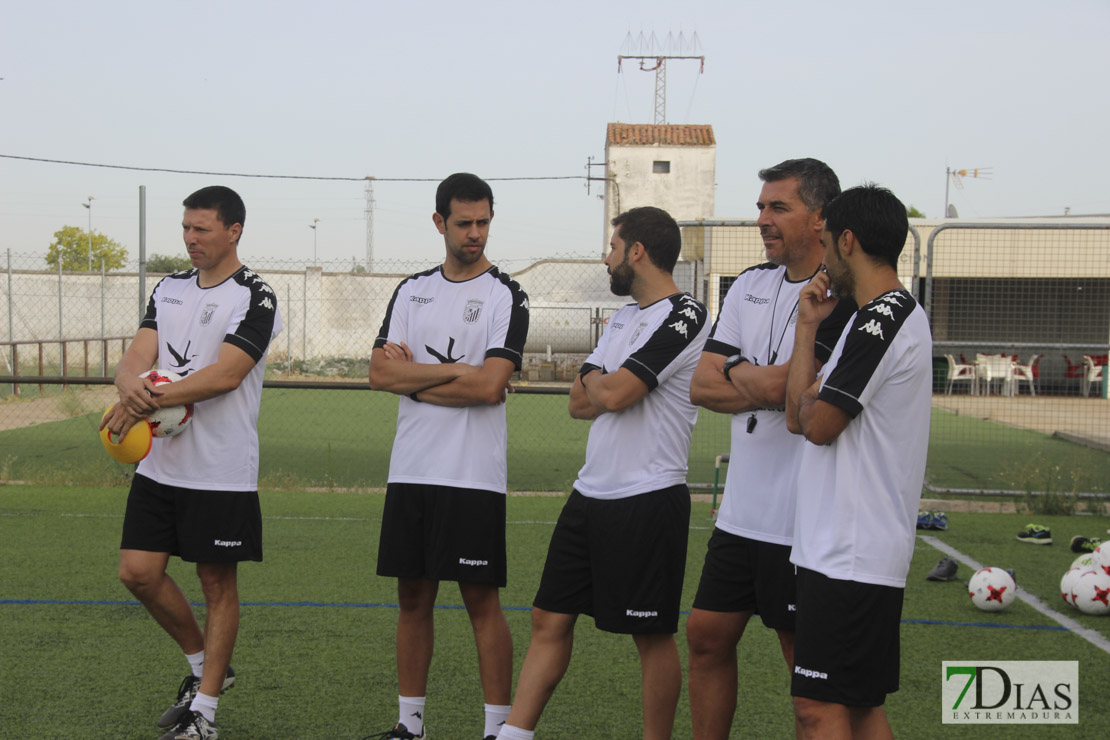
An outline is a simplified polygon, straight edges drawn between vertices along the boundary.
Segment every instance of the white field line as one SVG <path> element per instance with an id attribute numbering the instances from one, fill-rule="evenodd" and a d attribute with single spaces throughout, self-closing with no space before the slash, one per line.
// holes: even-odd
<path id="1" fill-rule="evenodd" d="M 1103 651 L 1110 654 L 1110 640 L 1097 631 L 1084 626 L 1075 620 L 1055 610 L 1035 595 L 1019 587 L 1015 597 L 1026 603 L 1043 615 L 1051 619 Z M 945 554 L 977 571 L 985 567 L 973 559 L 932 536 L 926 535 L 917 535 L 920 539 Z"/>

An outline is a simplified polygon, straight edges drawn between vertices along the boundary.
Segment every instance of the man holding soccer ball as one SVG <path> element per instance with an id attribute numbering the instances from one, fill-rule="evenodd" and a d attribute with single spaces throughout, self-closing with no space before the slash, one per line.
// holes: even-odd
<path id="1" fill-rule="evenodd" d="M 155 439 L 149 455 L 140 462 L 133 479 L 125 511 L 119 572 L 121 580 L 184 652 L 192 670 L 181 683 L 176 700 L 158 722 L 165 740 L 217 739 L 215 715 L 219 695 L 235 681 L 230 662 L 239 626 L 237 562 L 262 559 L 261 518 L 257 489 L 258 459 L 257 421 L 268 345 L 282 328 L 274 293 L 264 281 L 240 262 L 236 253 L 246 211 L 240 196 L 227 187 L 211 186 L 197 191 L 184 200 L 183 237 L 193 268 L 167 276 L 155 287 L 139 330 L 116 369 L 115 382 L 120 399 L 100 424 L 119 437 L 158 408 L 195 404 L 190 428 L 173 437 Z M 171 554 L 194 563 L 207 605 L 203 631 L 181 589 L 165 571 Z M 174 371 L 182 380 L 159 385 L 138 376 L 154 366 Z"/>
<path id="2" fill-rule="evenodd" d="M 888 190 L 871 184 L 847 190 L 824 207 L 825 272 L 819 272 L 801 293 L 793 353 L 787 377 L 786 417 L 789 430 L 806 437 L 798 467 L 796 512 L 791 560 L 798 568 L 793 677 L 791 687 L 796 717 L 806 738 L 892 737 L 883 707 L 886 695 L 898 689 L 900 620 L 904 587 L 912 556 L 929 435 L 932 379 L 932 339 L 925 312 L 898 280 L 897 263 L 909 232 L 905 206 Z M 853 297 L 859 308 L 847 324 L 819 377 L 813 349 L 818 327 L 843 297 Z"/>
<path id="3" fill-rule="evenodd" d="M 500 602 L 499 588 L 506 585 L 507 565 L 506 545 L 507 437 L 505 402 L 510 375 L 520 368 L 529 324 L 528 297 L 517 283 L 490 263 L 484 252 L 493 215 L 493 194 L 488 184 L 473 174 L 455 173 L 439 184 L 432 221 L 445 241 L 445 260 L 440 267 L 408 277 L 396 288 L 372 351 L 369 373 L 370 388 L 400 395 L 397 431 L 392 451 L 377 563 L 377 575 L 397 578 L 399 612 L 396 641 L 399 700 L 398 722 L 381 737 L 423 738 L 425 697 L 433 649 L 433 611 L 440 581 L 456 581 L 473 628 L 478 654 L 478 667 L 485 700 L 483 737 L 493 737 L 508 714 L 512 679 L 512 639 Z"/>

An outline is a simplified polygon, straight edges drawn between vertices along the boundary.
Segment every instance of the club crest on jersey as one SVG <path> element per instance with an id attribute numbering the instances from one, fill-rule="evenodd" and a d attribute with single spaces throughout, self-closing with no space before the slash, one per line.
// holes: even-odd
<path id="1" fill-rule="evenodd" d="M 219 308 L 218 304 L 210 303 L 205 305 L 200 318 L 200 326 L 207 326 L 210 324 L 215 312 Z"/>
<path id="2" fill-rule="evenodd" d="M 640 323 L 634 331 L 631 336 L 628 342 L 629 346 L 633 345 L 637 340 L 641 334 L 645 327 L 645 323 Z"/>
<path id="3" fill-rule="evenodd" d="M 478 299 L 469 299 L 466 304 L 463 314 L 463 318 L 466 323 L 472 324 L 478 321 L 484 302 Z"/>

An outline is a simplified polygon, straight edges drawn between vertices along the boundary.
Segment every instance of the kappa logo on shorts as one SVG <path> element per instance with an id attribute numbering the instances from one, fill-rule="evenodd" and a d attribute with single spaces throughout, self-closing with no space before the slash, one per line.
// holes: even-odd
<path id="1" fill-rule="evenodd" d="M 243 543 L 240 541 L 222 540 L 216 539 L 213 544 L 218 547 L 232 548 L 235 547 L 241 547 Z"/>
<path id="2" fill-rule="evenodd" d="M 829 679 L 826 673 L 808 669 L 795 665 L 794 669 L 794 673 L 807 678 L 825 680 Z"/>
<path id="3" fill-rule="evenodd" d="M 657 611 L 649 611 L 626 609 L 626 616 L 640 618 L 650 618 L 659 616 Z"/>
<path id="4" fill-rule="evenodd" d="M 488 566 L 489 562 L 486 560 L 480 560 L 470 559 L 459 557 L 459 565 L 464 565 L 477 567 L 482 566 Z"/>

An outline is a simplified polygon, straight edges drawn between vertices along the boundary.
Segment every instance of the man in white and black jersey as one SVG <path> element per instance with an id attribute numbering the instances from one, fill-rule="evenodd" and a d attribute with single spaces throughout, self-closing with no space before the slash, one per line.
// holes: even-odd
<path id="1" fill-rule="evenodd" d="M 825 207 L 825 267 L 801 293 L 793 359 L 788 374 L 786 418 L 790 430 L 806 437 L 799 467 L 794 542 L 791 559 L 798 567 L 796 637 L 791 689 L 796 715 L 807 739 L 833 737 L 890 738 L 893 734 L 882 706 L 888 694 L 898 690 L 900 619 L 905 582 L 912 556 L 929 436 L 932 378 L 932 341 L 927 316 L 897 277 L 897 262 L 909 232 L 905 206 L 888 190 L 870 184 L 846 190 Z M 827 363 L 819 370 L 812 350 L 819 324 L 847 296 L 860 306 L 840 336 Z"/>
<path id="2" fill-rule="evenodd" d="M 794 522 L 794 480 L 803 441 L 787 431 L 784 410 L 787 371 L 793 350 L 799 293 L 820 268 L 825 252 L 820 240 L 823 225 L 822 208 L 841 191 L 834 171 L 818 159 L 790 159 L 758 172 L 763 184 L 757 204 L 758 224 L 769 261 L 741 272 L 729 289 L 691 382 L 690 400 L 711 410 L 732 415 L 729 472 L 716 525 L 708 545 L 700 582 L 686 627 L 689 650 L 689 692 L 694 738 L 728 738 L 736 706 L 738 681 L 737 646 L 752 615 L 757 613 L 765 626 L 776 630 L 788 669 L 793 666 L 795 569 L 789 561 Z M 816 346 L 818 360 L 826 360 L 852 309 L 847 300 L 821 327 Z"/>
<path id="3" fill-rule="evenodd" d="M 396 637 L 396 656 L 399 688 L 399 717 L 385 738 L 424 738 L 425 696 L 433 649 L 433 611 L 440 581 L 456 581 L 474 631 L 485 703 L 484 737 L 494 737 L 508 715 L 512 680 L 512 640 L 499 598 L 499 588 L 506 586 L 505 501 L 507 489 L 507 436 L 505 402 L 510 376 L 520 368 L 528 327 L 528 297 L 517 283 L 491 264 L 484 252 L 493 215 L 493 194 L 488 184 L 473 174 L 456 173 L 438 185 L 433 223 L 444 239 L 447 254 L 441 266 L 405 279 L 395 290 L 374 347 L 369 368 L 370 387 L 400 395 L 397 430 L 392 451 L 378 557 L 377 575 L 397 578 L 400 609 Z"/>
<path id="4" fill-rule="evenodd" d="M 568 667 L 577 616 L 589 613 L 600 630 L 632 635 L 641 661 L 644 739 L 670 738 L 681 684 L 681 670 L 675 640 L 685 565 L 690 507 L 686 478 L 690 441 L 698 410 L 689 401 L 689 382 L 709 329 L 705 306 L 677 288 L 671 275 L 681 248 L 680 228 L 664 210 L 644 206 L 616 216 L 607 264 L 613 293 L 635 299 L 612 315 L 595 351 L 588 358 L 570 391 L 569 413 L 573 418 L 592 420 L 584 464 L 553 533 L 532 614 L 532 634 L 509 720 L 499 736 L 503 740 L 530 739 L 549 699 Z"/>
<path id="5" fill-rule="evenodd" d="M 156 285 L 137 334 L 116 369 L 115 380 L 120 400 L 100 424 L 119 436 L 156 408 L 195 403 L 190 429 L 174 437 L 155 439 L 148 456 L 139 463 L 126 504 L 119 571 L 121 580 L 181 648 L 192 670 L 181 683 L 175 703 L 157 721 L 165 739 L 217 738 L 215 715 L 219 695 L 235 681 L 230 662 L 239 626 L 238 561 L 262 561 L 262 526 L 257 487 L 259 450 L 257 424 L 267 348 L 282 327 L 274 292 L 259 276 L 241 264 L 236 252 L 246 216 L 242 199 L 228 187 L 214 186 L 201 189 L 184 199 L 183 237 L 193 268 L 167 276 Z M 207 606 L 203 631 L 182 591 L 165 570 L 171 554 L 194 563 Z M 168 369 L 182 376 L 180 381 L 157 387 L 138 376 L 153 366 Z"/>

